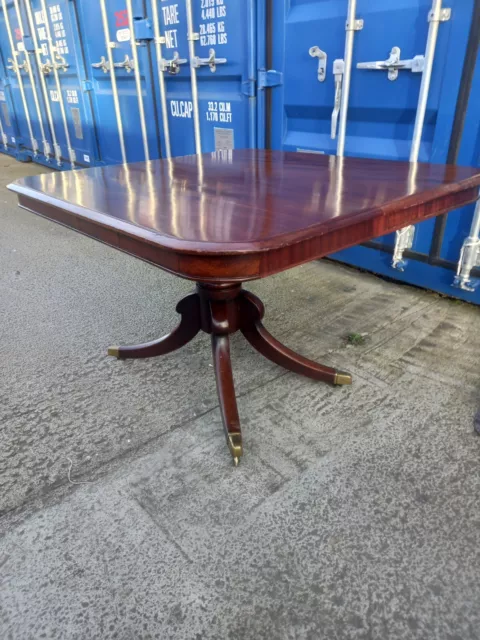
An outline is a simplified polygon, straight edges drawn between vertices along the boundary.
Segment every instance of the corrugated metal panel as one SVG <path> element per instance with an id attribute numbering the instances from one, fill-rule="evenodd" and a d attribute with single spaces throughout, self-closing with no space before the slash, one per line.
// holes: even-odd
<path id="1" fill-rule="evenodd" d="M 431 10 L 442 3 L 429 0 L 396 0 L 393 4 L 378 0 L 357 0 L 356 19 L 363 21 L 354 33 L 353 59 L 345 143 L 345 155 L 406 160 L 411 155 L 420 89 L 426 65 L 418 56 L 426 57 L 432 21 Z M 332 138 L 332 114 L 335 102 L 336 80 L 345 81 L 345 75 L 334 77 L 334 61 L 344 59 L 347 13 L 353 1 L 306 2 L 302 0 L 272 3 L 272 67 L 283 72 L 283 85 L 272 89 L 270 120 L 272 147 L 292 150 L 336 154 L 338 137 Z M 452 0 L 448 5 L 449 12 L 438 11 L 438 34 L 418 157 L 420 161 L 443 162 L 447 160 L 472 20 L 473 0 Z M 473 207 L 449 215 L 439 257 L 432 261 L 430 254 L 436 227 L 435 219 L 417 225 L 411 250 L 406 253 L 407 260 L 403 272 L 392 267 L 392 253 L 396 238 L 395 233 L 379 239 L 367 247 L 356 247 L 334 255 L 337 259 L 400 280 L 480 303 L 480 293 L 470 293 L 451 288 L 460 248 L 473 215 Z M 318 47 L 327 57 L 325 80 L 318 77 L 320 57 L 310 54 L 311 47 Z M 461 153 L 458 161 L 464 164 L 477 163 L 479 155 Z M 399 54 L 400 61 L 407 61 L 406 66 L 396 65 L 391 56 Z"/>

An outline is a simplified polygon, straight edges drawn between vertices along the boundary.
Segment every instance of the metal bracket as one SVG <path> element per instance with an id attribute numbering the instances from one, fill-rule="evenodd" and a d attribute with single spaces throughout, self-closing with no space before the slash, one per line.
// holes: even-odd
<path id="1" fill-rule="evenodd" d="M 399 47 L 394 46 L 391 51 L 388 59 L 384 61 L 380 61 L 357 63 L 357 69 L 378 70 L 388 70 L 388 79 L 392 81 L 397 80 L 399 70 L 403 70 L 410 69 L 413 73 L 423 72 L 425 59 L 423 55 L 416 55 L 413 59 L 401 60 L 401 51 Z"/>
<path id="2" fill-rule="evenodd" d="M 338 118 L 340 111 L 343 81 L 343 77 L 345 70 L 345 63 L 343 59 L 336 59 L 333 63 L 333 71 L 335 82 L 335 90 L 334 107 L 331 118 L 331 140 L 336 138 Z"/>
<path id="3" fill-rule="evenodd" d="M 172 75 L 177 75 L 180 71 L 180 65 L 187 64 L 188 60 L 180 58 L 178 52 L 174 52 L 172 60 L 161 59 L 162 67 L 162 71 L 166 71 Z"/>
<path id="4" fill-rule="evenodd" d="M 77 159 L 75 150 L 73 148 L 69 148 L 68 150 L 69 154 L 69 159 L 71 163 L 71 164 L 75 164 Z"/>
<path id="5" fill-rule="evenodd" d="M 453 286 L 469 292 L 473 292 L 479 283 L 478 279 L 473 279 L 470 277 L 472 269 L 478 265 L 480 254 L 480 239 L 477 237 L 468 236 L 465 240 L 461 250 L 460 258 L 458 264 L 457 273 L 454 279 Z"/>
<path id="6" fill-rule="evenodd" d="M 362 19 L 356 19 L 351 23 L 347 21 L 346 24 L 346 31 L 358 31 L 363 29 L 364 25 L 364 20 Z"/>
<path id="7" fill-rule="evenodd" d="M 102 56 L 100 60 L 100 62 L 90 64 L 94 68 L 101 68 L 102 70 L 105 74 L 109 72 L 110 68 L 109 62 L 108 62 L 104 56 Z"/>
<path id="8" fill-rule="evenodd" d="M 70 65 L 66 62 L 65 58 L 57 53 L 55 55 L 57 61 L 55 64 L 55 69 L 57 70 L 64 71 L 64 72 L 68 69 Z"/>
<path id="9" fill-rule="evenodd" d="M 201 59 L 203 58 L 195 57 L 192 60 L 192 65 L 194 68 L 198 68 L 202 66 L 209 66 L 212 73 L 216 72 L 216 64 L 227 64 L 227 58 L 215 58 L 215 51 L 212 47 L 209 51 L 209 58 Z"/>
<path id="10" fill-rule="evenodd" d="M 404 251 L 412 247 L 415 233 L 415 228 L 412 224 L 408 226 L 396 231 L 396 240 L 392 263 L 392 267 L 402 272 L 406 266 L 406 262 L 403 258 Z"/>
<path id="11" fill-rule="evenodd" d="M 54 148 L 55 156 L 57 162 L 57 166 L 62 166 L 62 157 L 61 148 L 59 144 L 57 143 L 58 144 L 54 144 Z"/>
<path id="12" fill-rule="evenodd" d="M 7 150 L 8 148 L 8 138 L 7 136 L 3 131 L 2 136 L 2 141 L 5 149 Z"/>
<path id="13" fill-rule="evenodd" d="M 134 68 L 134 61 L 130 59 L 128 55 L 125 55 L 124 61 L 115 63 L 112 65 L 116 68 L 124 68 L 129 74 Z"/>
<path id="14" fill-rule="evenodd" d="M 327 54 L 317 46 L 312 46 L 309 50 L 309 55 L 314 58 L 318 58 L 318 69 L 317 73 L 319 82 L 324 82 L 326 77 L 327 65 Z"/>
<path id="15" fill-rule="evenodd" d="M 434 10 L 430 10 L 429 14 L 428 15 L 428 22 L 439 21 L 437 22 L 442 22 L 449 21 L 451 17 L 451 9 L 449 8 L 441 8 L 438 17 L 435 16 L 435 14 Z"/>
<path id="16" fill-rule="evenodd" d="M 260 70 L 258 73 L 258 88 L 261 89 L 270 88 L 282 85 L 283 83 L 283 73 L 275 70 Z"/>
<path id="17" fill-rule="evenodd" d="M 12 63 L 9 65 L 7 65 L 7 69 L 11 70 L 17 73 L 23 70 L 27 72 L 29 71 L 29 66 L 28 62 L 26 58 L 24 59 L 23 63 L 20 64 L 15 60 L 11 58 L 8 58 L 8 62 Z"/>
<path id="18" fill-rule="evenodd" d="M 43 143 L 43 152 L 45 156 L 47 158 L 51 156 L 51 148 L 50 143 L 46 140 L 44 140 Z"/>
<path id="19" fill-rule="evenodd" d="M 51 60 L 47 59 L 46 63 L 40 64 L 40 69 L 43 75 L 49 75 L 53 70 L 53 66 L 50 61 Z"/>

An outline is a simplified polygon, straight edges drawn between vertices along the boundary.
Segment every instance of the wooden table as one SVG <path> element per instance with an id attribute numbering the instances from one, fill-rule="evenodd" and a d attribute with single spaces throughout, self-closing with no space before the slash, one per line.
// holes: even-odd
<path id="1" fill-rule="evenodd" d="M 242 150 L 68 172 L 44 174 L 17 181 L 8 188 L 18 193 L 20 206 L 76 230 L 196 283 L 196 291 L 177 303 L 180 323 L 172 333 L 158 340 L 135 346 L 110 347 L 107 353 L 121 359 L 160 356 L 176 350 L 194 338 L 200 329 L 211 335 L 214 367 L 221 413 L 230 451 L 236 465 L 244 452 L 230 359 L 229 335 L 240 330 L 253 347 L 270 360 L 296 373 L 337 385 L 351 384 L 351 375 L 308 360 L 275 340 L 262 324 L 264 306 L 256 296 L 242 289 L 243 282 L 268 276 L 475 201 L 480 183 L 480 170 L 472 168 L 326 156 L 313 154 Z"/>

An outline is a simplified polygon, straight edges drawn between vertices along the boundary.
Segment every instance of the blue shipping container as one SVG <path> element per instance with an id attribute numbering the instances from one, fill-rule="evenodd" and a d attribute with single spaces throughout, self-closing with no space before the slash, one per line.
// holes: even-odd
<path id="1" fill-rule="evenodd" d="M 256 0 L 0 0 L 0 144 L 5 151 L 62 169 L 257 146 L 293 151 L 478 165 L 480 148 L 478 45 L 480 38 L 480 0 L 451 0 L 446 7 L 437 0 Z M 469 290 L 470 274 L 477 278 L 478 230 L 472 223 L 474 207 L 466 208 L 334 255 L 335 259 L 399 280 L 428 288 L 480 304 L 480 291 Z M 463 268 L 462 288 L 452 288 L 458 266 Z"/>

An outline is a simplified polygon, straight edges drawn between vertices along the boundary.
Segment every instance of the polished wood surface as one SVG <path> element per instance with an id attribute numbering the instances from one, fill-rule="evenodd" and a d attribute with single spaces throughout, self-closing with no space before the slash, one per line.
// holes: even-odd
<path id="1" fill-rule="evenodd" d="M 237 150 L 154 161 L 27 177 L 9 186 L 19 194 L 20 205 L 184 277 L 205 282 L 244 281 L 272 274 L 472 202 L 478 197 L 480 170 L 463 167 L 336 157 L 313 154 L 252 150 Z"/>

